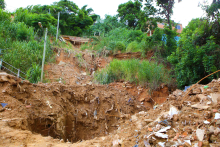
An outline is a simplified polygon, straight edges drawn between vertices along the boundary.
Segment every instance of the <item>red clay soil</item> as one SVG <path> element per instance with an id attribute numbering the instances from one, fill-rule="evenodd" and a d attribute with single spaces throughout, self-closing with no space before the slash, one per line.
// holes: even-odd
<path id="1" fill-rule="evenodd" d="M 94 53 L 88 50 L 81 51 L 77 49 L 70 51 L 66 51 L 63 49 L 54 49 L 57 54 L 56 63 L 52 63 L 45 66 L 45 78 L 50 82 L 58 82 L 63 83 L 67 85 L 84 85 L 88 84 L 91 85 L 93 80 L 93 76 L 92 72 L 106 67 L 110 62 L 114 58 L 110 57 L 100 57 L 94 56 Z M 162 86 L 156 90 L 149 92 L 151 90 L 134 84 L 130 84 L 126 82 L 115 82 L 108 85 L 117 89 L 126 90 L 130 94 L 136 97 L 138 101 L 142 102 L 147 109 L 151 109 L 156 104 L 160 104 L 165 102 L 167 97 L 170 93 L 170 89 L 166 86 Z M 116 55 L 121 57 L 125 55 L 128 58 L 139 58 L 140 53 L 121 53 Z M 150 60 L 154 53 L 150 50 L 145 57 Z M 76 56 L 76 52 L 81 54 L 83 59 L 79 60 Z M 139 55 L 137 56 L 134 55 Z"/>
<path id="2" fill-rule="evenodd" d="M 111 57 L 95 57 L 94 53 L 88 50 L 83 51 L 77 50 L 79 49 L 70 50 L 58 49 L 54 49 L 54 50 L 56 54 L 56 59 L 55 63 L 50 63 L 46 65 L 45 66 L 44 71 L 45 69 L 45 78 L 47 82 L 58 82 L 63 83 L 67 85 L 80 85 L 91 84 L 93 79 L 93 72 L 102 68 L 103 68 L 112 60 Z"/>
<path id="3" fill-rule="evenodd" d="M 147 112 L 140 111 L 143 107 L 135 102 L 135 98 L 123 91 L 117 90 L 107 86 L 69 86 L 61 84 L 32 84 L 27 81 L 22 81 L 16 77 L 10 75 L 0 74 L 0 103 L 8 103 L 4 108 L 0 106 L 0 146 L 35 146 L 40 147 L 44 146 L 53 147 L 112 147 L 129 147 L 138 146 L 142 147 L 159 146 L 163 144 L 166 146 L 184 146 L 189 147 L 203 145 L 201 146 L 220 147 L 220 96 L 220 80 L 214 80 L 205 87 L 205 85 L 198 85 L 186 95 L 188 91 L 184 92 L 180 90 L 175 91 L 167 97 L 166 103 L 159 105 Z M 70 141 L 75 142 L 73 145 Z"/>
<path id="4" fill-rule="evenodd" d="M 75 142 L 81 140 L 85 140 L 92 139 L 98 136 L 105 136 L 117 129 L 119 119 L 123 120 L 128 119 L 130 115 L 145 109 L 142 105 L 138 105 L 135 98 L 124 91 L 119 91 L 113 88 L 106 86 L 96 86 L 92 85 L 82 86 L 69 86 L 58 83 L 48 84 L 32 84 L 27 81 L 22 81 L 16 77 L 10 75 L 0 74 L 0 103 L 7 103 L 6 108 L 0 108 L 0 120 L 4 125 L 8 125 L 13 128 L 17 129 L 26 130 L 40 134 L 43 136 L 49 136 L 66 141 Z M 3 137 L 9 133 L 0 131 L 1 136 L 0 140 L 2 144 L 8 143 L 8 140 Z"/>
<path id="5" fill-rule="evenodd" d="M 154 54 L 153 50 L 149 51 L 148 51 L 145 56 L 146 57 L 142 57 L 142 53 L 140 52 L 132 52 L 122 53 L 118 53 L 113 55 L 113 58 L 121 60 L 128 59 L 134 59 L 132 58 L 139 59 L 146 59 L 151 60 L 151 58 L 152 58 Z"/>

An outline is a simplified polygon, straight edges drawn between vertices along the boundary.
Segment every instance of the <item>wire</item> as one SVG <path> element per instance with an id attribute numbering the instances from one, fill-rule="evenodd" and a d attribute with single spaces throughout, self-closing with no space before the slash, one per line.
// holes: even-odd
<path id="1" fill-rule="evenodd" d="M 186 97 L 195 86 L 203 80 L 212 75 L 218 72 L 220 72 L 220 70 L 218 70 L 210 74 L 203 78 L 194 85 L 190 87 L 188 91 L 183 98 L 182 101 L 185 100 Z"/>

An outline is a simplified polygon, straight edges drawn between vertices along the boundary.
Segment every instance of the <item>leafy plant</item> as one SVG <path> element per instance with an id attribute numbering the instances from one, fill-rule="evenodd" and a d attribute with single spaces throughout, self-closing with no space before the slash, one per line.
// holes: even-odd
<path id="1" fill-rule="evenodd" d="M 207 75 L 215 71 L 220 68 L 220 59 L 218 58 L 220 55 L 219 44 L 217 44 L 219 39 L 216 39 L 213 35 L 217 36 L 216 31 L 212 36 L 212 27 L 213 23 L 211 21 L 210 23 L 205 20 L 201 19 L 193 19 L 183 31 L 180 37 L 182 37 L 181 38 L 178 45 L 178 49 L 169 56 L 168 59 L 172 64 L 174 67 L 175 74 L 178 84 L 179 87 L 182 88 L 187 85 L 189 85 L 195 83 Z M 219 74 L 216 75 L 208 78 L 202 82 L 206 83 L 210 82 L 212 78 L 219 76 Z"/>

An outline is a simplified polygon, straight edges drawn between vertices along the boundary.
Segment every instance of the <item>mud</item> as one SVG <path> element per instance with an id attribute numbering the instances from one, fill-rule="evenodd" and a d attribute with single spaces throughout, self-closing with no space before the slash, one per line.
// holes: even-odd
<path id="1" fill-rule="evenodd" d="M 112 132 L 118 128 L 118 121 L 128 119 L 130 115 L 131 115 L 145 108 L 138 105 L 135 98 L 124 91 L 119 91 L 107 86 L 95 86 L 91 85 L 83 86 L 67 86 L 59 83 L 47 84 L 32 84 L 27 81 L 22 81 L 16 77 L 9 75 L 0 75 L 0 102 L 9 104 L 4 108 L 1 109 L 0 116 L 1 121 L 6 122 L 9 126 L 17 129 L 26 130 L 40 134 L 43 136 L 49 136 L 66 141 L 75 142 L 81 140 L 86 140 L 94 138 L 98 136 L 105 136 Z M 4 136 L 1 131 L 1 136 Z"/>

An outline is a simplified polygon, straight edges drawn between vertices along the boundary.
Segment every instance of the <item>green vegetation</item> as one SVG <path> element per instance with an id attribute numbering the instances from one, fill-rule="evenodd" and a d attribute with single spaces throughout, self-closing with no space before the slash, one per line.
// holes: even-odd
<path id="1" fill-rule="evenodd" d="M 0 0 L 0 7 L 1 9 L 5 9 L 6 6 L 4 0 Z"/>
<path id="2" fill-rule="evenodd" d="M 142 9 L 141 11 L 142 6 L 141 2 L 137 1 L 133 2 L 131 1 L 126 2 L 128 3 L 120 4 L 118 7 L 118 15 L 120 19 L 120 21 L 126 25 L 131 28 L 135 28 L 140 25 L 141 20 L 140 13 L 142 13 Z"/>
<path id="3" fill-rule="evenodd" d="M 55 2 L 51 5 L 47 5 L 41 6 L 42 5 L 29 6 L 25 9 L 21 8 L 17 9 L 15 13 L 16 16 L 15 21 L 18 22 L 23 22 L 29 26 L 35 27 L 35 31 L 39 29 L 38 22 L 41 22 L 43 26 L 48 28 L 52 31 L 52 35 L 55 35 L 56 31 L 56 27 L 58 16 L 58 12 L 60 12 L 60 30 L 62 34 L 75 36 L 73 35 L 80 35 L 90 27 L 98 17 L 97 15 L 90 15 L 93 10 L 90 8 L 87 9 L 87 5 L 83 6 L 81 9 L 73 2 L 69 0 L 60 0 L 59 2 Z"/>
<path id="4" fill-rule="evenodd" d="M 31 82 L 35 82 L 39 81 L 40 73 L 41 69 L 40 69 L 42 61 L 44 42 L 44 41 L 41 37 L 36 35 L 36 32 L 35 32 L 33 27 L 31 27 L 27 26 L 24 22 L 11 22 L 10 15 L 2 10 L 1 8 L 0 11 L 0 18 L 4 19 L 0 19 L 0 48 L 2 49 L 6 49 L 8 50 L 3 50 L 3 57 L 2 55 L 3 60 L 24 72 L 27 73 L 27 77 L 24 77 L 30 79 Z M 46 60 L 47 62 L 52 54 L 52 50 L 50 48 L 50 44 L 49 40 L 47 40 Z M 13 72 L 17 73 L 17 70 Z M 37 40 L 35 39 L 38 38 Z"/>
<path id="5" fill-rule="evenodd" d="M 145 61 L 141 61 L 137 59 L 125 60 L 116 60 L 116 59 L 111 62 L 107 68 L 103 69 L 95 74 L 95 80 L 100 83 L 103 84 L 108 84 L 115 81 L 123 79 L 130 82 L 138 83 L 143 85 L 148 86 L 154 89 L 158 87 L 161 83 L 170 84 L 171 80 L 169 77 L 169 73 L 162 64 L 158 64 L 154 62 Z"/>
<path id="6" fill-rule="evenodd" d="M 184 30 L 180 36 L 181 38 L 177 44 L 175 38 L 177 35 L 176 30 L 172 30 L 172 26 L 175 26 L 175 22 L 170 21 L 174 4 L 174 0 L 147 0 L 129 1 L 118 6 L 118 14 L 115 16 L 106 15 L 105 19 L 101 19 L 98 15 L 92 14 L 93 9 L 86 6 L 80 8 L 73 2 L 69 0 L 61 0 L 50 5 L 42 5 L 29 6 L 26 8 L 19 8 L 12 14 L 4 11 L 5 5 L 4 0 L 0 0 L 0 48 L 7 49 L 2 51 L 4 55 L 3 60 L 27 73 L 27 78 L 32 82 L 38 82 L 40 77 L 42 57 L 43 52 L 45 27 L 49 29 L 47 43 L 46 58 L 46 62 L 54 61 L 53 52 L 50 46 L 55 46 L 70 49 L 71 45 L 55 41 L 56 29 L 58 13 L 60 11 L 60 27 L 59 34 L 75 36 L 88 36 L 93 39 L 92 43 L 82 45 L 80 50 L 93 49 L 99 55 L 113 54 L 119 52 L 141 52 L 143 56 L 150 50 L 154 52 L 153 58 L 155 62 L 142 61 L 133 59 L 120 61 L 116 60 L 112 61 L 108 67 L 95 74 L 95 80 L 101 83 L 105 84 L 122 79 L 155 88 L 162 83 L 170 84 L 170 77 L 176 79 L 179 87 L 181 88 L 196 82 L 202 78 L 220 68 L 220 28 L 219 11 L 220 5 L 219 1 L 214 0 L 210 6 L 202 6 L 208 17 L 192 20 Z M 164 29 L 157 28 L 157 22 L 168 22 Z M 81 54 L 76 55 L 81 67 L 84 63 L 85 64 Z M 172 67 L 172 75 L 162 66 L 168 64 Z M 206 83 L 212 79 L 220 76 L 218 73 L 203 81 Z M 149 30 L 153 31 L 153 35 L 148 37 Z M 42 22 L 43 28 L 39 27 L 38 22 Z M 154 7 L 153 2 L 156 2 L 158 7 Z M 10 18 L 13 14 L 13 19 Z M 53 41 L 51 45 L 50 41 Z"/>
<path id="7" fill-rule="evenodd" d="M 215 71 L 220 68 L 220 58 L 219 60 L 220 54 L 219 46 L 218 42 L 220 38 L 214 33 L 212 33 L 213 29 L 213 23 L 206 22 L 208 21 L 206 20 L 201 19 L 196 19 L 191 21 L 185 29 L 184 29 L 179 42 L 179 46 L 177 50 L 176 51 L 172 53 L 172 55 L 168 57 L 169 61 L 174 65 L 175 76 L 176 76 L 179 87 L 181 87 L 195 83 L 207 75 Z M 214 77 L 213 76 L 203 81 L 206 83 L 211 81 Z"/>

